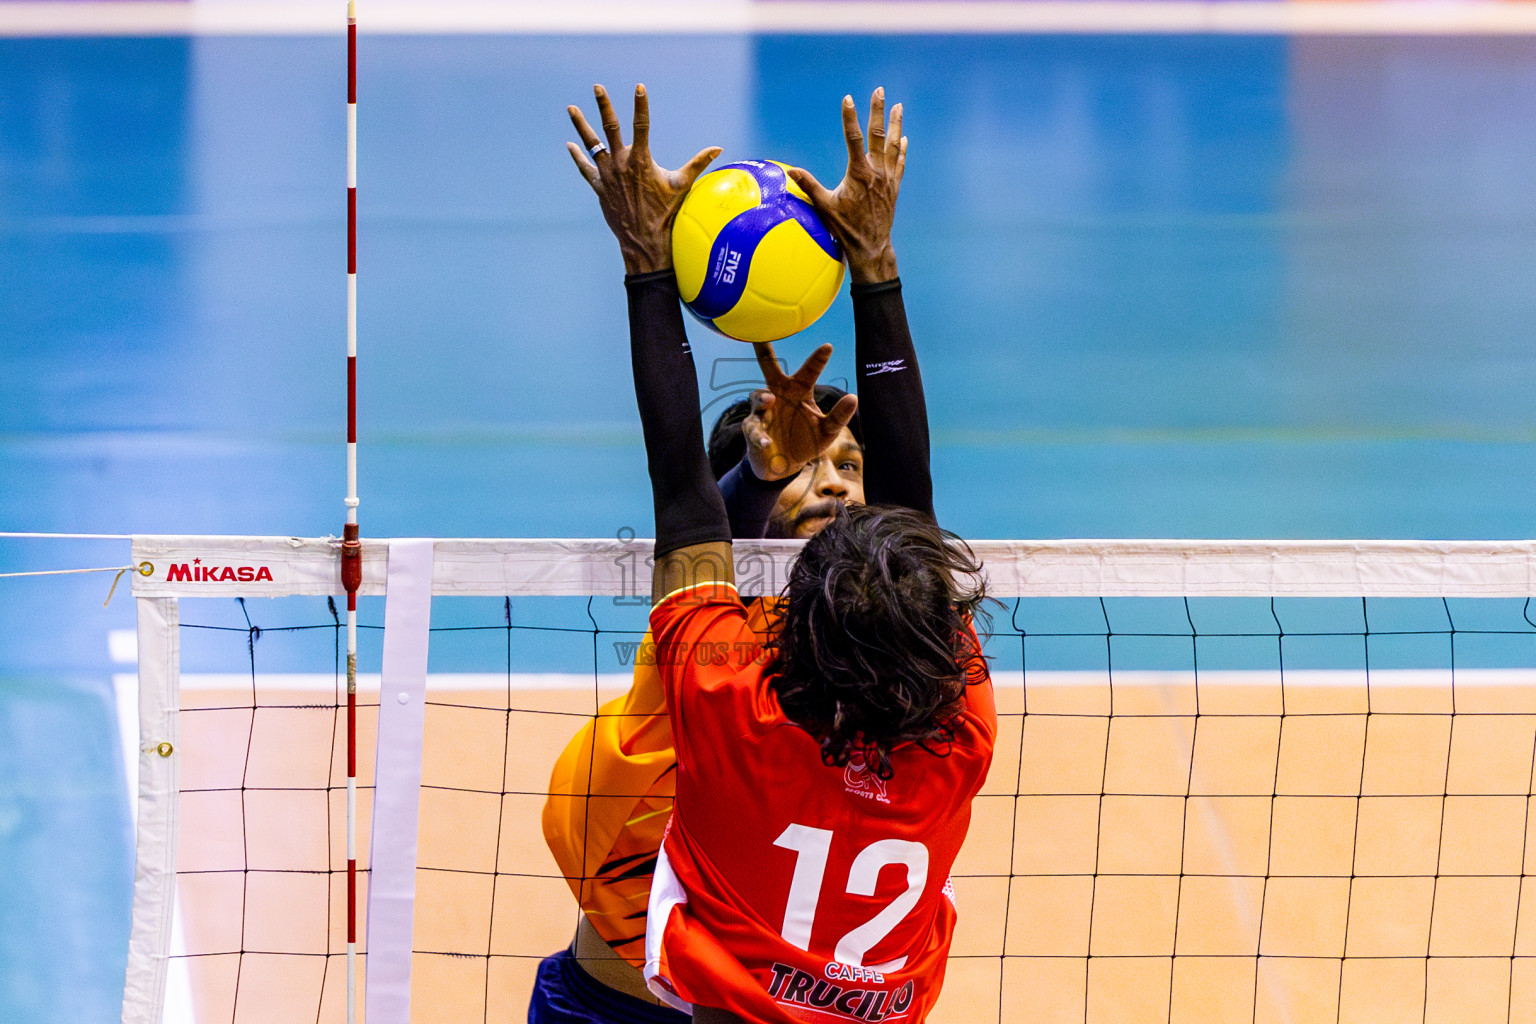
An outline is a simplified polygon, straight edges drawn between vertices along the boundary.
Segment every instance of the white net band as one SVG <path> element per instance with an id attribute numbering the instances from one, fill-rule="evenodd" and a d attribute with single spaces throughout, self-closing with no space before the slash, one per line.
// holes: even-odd
<path id="1" fill-rule="evenodd" d="M 969 544 L 986 566 L 989 591 L 993 597 L 1191 597 L 1284 596 L 1323 597 L 1524 597 L 1536 594 L 1536 541 L 1258 541 L 1104 540 L 1016 541 L 980 540 Z M 324 596 L 339 594 L 339 539 L 139 536 L 133 540 L 134 594 L 141 597 Z M 434 541 L 434 596 L 641 596 L 649 594 L 651 541 L 442 539 Z M 776 593 L 787 576 L 788 565 L 803 541 L 747 541 L 733 544 L 739 583 L 760 593 Z M 364 541 L 362 594 L 383 594 L 387 541 Z"/>

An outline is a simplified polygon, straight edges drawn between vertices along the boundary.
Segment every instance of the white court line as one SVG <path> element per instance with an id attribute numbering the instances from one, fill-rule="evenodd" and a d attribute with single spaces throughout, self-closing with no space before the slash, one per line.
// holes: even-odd
<path id="1" fill-rule="evenodd" d="M 369 0 L 361 11 L 360 28 L 366 34 L 621 34 L 875 33 L 1004 34 L 1123 33 L 1429 35 L 1536 35 L 1536 4 L 1495 2 L 1413 2 L 1409 0 L 1292 0 L 1288 3 L 1251 0 L 882 0 L 652 0 L 567 0 L 561 4 L 540 0 L 440 0 L 434 3 Z M 293 35 L 337 34 L 346 30 L 335 3 L 324 0 L 81 0 L 69 3 L 9 0 L 0 4 L 0 36 Z"/>
<path id="2" fill-rule="evenodd" d="M 1459 669 L 1453 674 L 1447 669 L 1380 669 L 1367 674 L 1362 670 L 1286 670 L 1283 680 L 1288 688 L 1410 688 L 1489 687 L 1536 687 L 1536 667 L 1509 669 Z M 434 673 L 427 676 L 428 692 L 576 692 L 593 690 L 593 673 L 488 673 Z M 257 673 L 257 691 L 335 695 L 338 691 L 338 677 L 328 673 Z M 1198 677 L 1201 686 L 1278 686 L 1282 678 L 1279 670 L 1203 670 Z M 194 673 L 181 675 L 182 692 L 239 692 L 251 689 L 251 676 L 240 673 Z M 1031 687 L 1103 687 L 1112 679 L 1105 671 L 1063 671 L 1041 670 L 1028 673 Z M 1190 685 L 1196 679 L 1193 671 L 1116 671 L 1112 678 L 1116 687 L 1177 687 Z M 596 676 L 597 690 L 612 695 L 627 690 L 633 679 L 629 673 L 601 673 Z M 1000 669 L 992 674 L 994 686 L 1000 689 L 1018 689 L 1024 686 L 1024 672 Z M 376 694 L 379 689 L 379 675 L 357 675 L 359 693 Z M 114 674 L 114 685 L 121 688 L 137 686 L 136 674 Z"/>

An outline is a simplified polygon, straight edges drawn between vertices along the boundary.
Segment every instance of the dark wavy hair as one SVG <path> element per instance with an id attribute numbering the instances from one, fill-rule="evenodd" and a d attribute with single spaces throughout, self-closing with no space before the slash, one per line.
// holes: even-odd
<path id="1" fill-rule="evenodd" d="M 711 430 L 707 445 L 708 457 L 714 477 L 719 480 L 743 459 L 747 446 L 740 426 L 750 412 L 750 400 L 742 399 L 732 404 L 722 411 Z M 818 384 L 815 388 L 815 401 L 823 413 L 828 413 L 847 392 L 834 386 Z M 848 426 L 855 439 L 862 445 L 863 438 L 857 411 Z"/>
<path id="2" fill-rule="evenodd" d="M 845 766 L 856 753 L 879 779 L 892 776 L 891 753 L 898 745 L 911 742 L 943 755 L 954 738 L 952 723 L 965 687 L 985 666 L 967 619 L 978 614 L 986 593 L 979 564 L 969 546 L 925 515 L 899 506 L 845 506 L 827 527 L 810 539 L 790 570 L 769 670 L 773 686 L 787 717 L 819 740 L 824 763 Z"/>

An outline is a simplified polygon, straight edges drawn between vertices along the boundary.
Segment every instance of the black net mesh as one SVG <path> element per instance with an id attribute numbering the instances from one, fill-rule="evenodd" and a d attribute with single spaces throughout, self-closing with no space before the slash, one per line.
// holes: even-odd
<path id="1" fill-rule="evenodd" d="M 1019 599 L 994 610 L 989 639 L 1001 721 L 995 760 L 953 879 L 960 915 L 938 1021 L 1186 1022 L 1513 1021 L 1536 1019 L 1536 904 L 1525 888 L 1536 733 L 1536 628 L 1519 600 L 1160 599 Z M 183 602 L 178 968 L 200 1021 L 344 1020 L 345 790 L 343 628 L 325 599 Z M 523 1020 L 537 961 L 569 943 L 578 913 L 539 828 L 553 762 L 580 725 L 627 686 L 647 609 L 610 600 L 438 598 L 434 604 L 417 874 L 413 1021 Z M 359 729 L 359 838 L 364 897 L 377 697 L 380 603 L 364 601 Z"/>

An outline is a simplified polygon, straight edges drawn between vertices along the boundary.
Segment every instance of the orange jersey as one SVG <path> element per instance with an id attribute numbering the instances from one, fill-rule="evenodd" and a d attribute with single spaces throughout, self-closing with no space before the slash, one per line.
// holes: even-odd
<path id="1" fill-rule="evenodd" d="M 637 649 L 632 687 L 626 694 L 603 705 L 566 746 L 553 769 L 542 821 L 547 844 L 580 905 L 602 938 L 637 969 L 643 966 L 648 897 L 658 853 L 673 804 L 677 760 L 651 633 Z M 750 603 L 750 629 L 765 638 L 770 627 L 772 600 Z"/>
<path id="2" fill-rule="evenodd" d="M 652 889 L 645 975 L 654 993 L 674 1005 L 698 1004 L 726 1009 L 755 1022 L 923 1021 L 940 991 L 956 914 L 948 874 L 969 826 L 971 802 L 988 773 L 997 727 L 990 679 L 979 659 L 952 727 L 957 735 L 946 757 L 909 744 L 891 753 L 894 776 L 880 781 L 857 759 L 843 768 L 824 765 L 817 741 L 785 717 L 761 661 L 740 658 L 755 638 L 746 610 L 729 584 L 686 589 L 657 604 L 650 616 L 677 753 L 676 801 Z"/>

